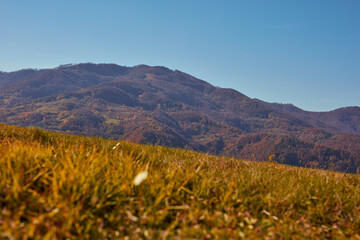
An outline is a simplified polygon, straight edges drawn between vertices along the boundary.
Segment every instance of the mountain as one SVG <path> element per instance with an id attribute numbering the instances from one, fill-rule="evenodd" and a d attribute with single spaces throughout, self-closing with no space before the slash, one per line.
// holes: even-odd
<path id="1" fill-rule="evenodd" d="M 1 113 L 0 122 L 13 125 L 38 127 L 56 131 L 125 140 L 146 144 L 156 144 L 188 149 L 220 155 L 239 157 L 259 161 L 267 160 L 272 155 L 271 159 L 278 162 L 292 165 L 330 169 L 340 171 L 357 172 L 360 165 L 360 107 L 343 108 L 328 112 L 308 112 L 288 104 L 267 103 L 258 99 L 252 99 L 235 90 L 216 87 L 204 81 L 177 70 L 174 71 L 164 67 L 152 67 L 144 65 L 125 67 L 112 64 L 95 64 L 87 63 L 74 65 L 68 64 L 53 69 L 27 70 L 0 74 L 0 107 Z"/>

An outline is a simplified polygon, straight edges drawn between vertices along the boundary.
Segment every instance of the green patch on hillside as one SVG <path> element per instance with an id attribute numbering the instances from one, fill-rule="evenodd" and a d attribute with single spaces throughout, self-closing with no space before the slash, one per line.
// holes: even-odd
<path id="1" fill-rule="evenodd" d="M 251 238 L 255 239 L 338 238 L 360 238 L 360 176 L 356 175 L 292 167 L 273 163 L 244 161 L 236 159 L 216 157 L 185 150 L 92 138 L 88 138 L 55 133 L 34 129 L 29 129 L 0 125 L 0 239 L 122 239 L 128 236 L 128 239 L 222 239 Z"/>

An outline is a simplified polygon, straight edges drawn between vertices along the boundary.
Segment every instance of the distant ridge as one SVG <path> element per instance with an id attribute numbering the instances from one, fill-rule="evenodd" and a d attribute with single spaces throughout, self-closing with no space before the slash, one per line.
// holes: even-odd
<path id="1" fill-rule="evenodd" d="M 124 139 L 138 143 L 149 143 L 189 149 L 221 155 L 240 157 L 258 161 L 268 160 L 269 156 L 274 155 L 273 160 L 291 165 L 322 168 L 340 171 L 357 172 L 360 165 L 360 107 L 347 107 L 328 112 L 313 112 L 305 111 L 290 104 L 267 103 L 258 99 L 252 99 L 233 89 L 219 88 L 178 70 L 173 70 L 160 66 L 153 67 L 145 65 L 126 67 L 113 64 L 103 64 L 83 63 L 81 64 L 65 64 L 53 69 L 31 70 L 30 69 L 0 74 L 0 122 L 20 126 L 33 126 L 56 131 L 118 139 Z"/>

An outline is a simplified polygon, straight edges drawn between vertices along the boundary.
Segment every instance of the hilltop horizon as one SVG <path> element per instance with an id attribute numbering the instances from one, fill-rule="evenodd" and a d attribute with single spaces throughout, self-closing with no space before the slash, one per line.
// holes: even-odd
<path id="1" fill-rule="evenodd" d="M 65 63 L 52 67 L 30 67 L 17 69 L 8 71 L 4 71 L 0 68 L 0 73 L 9 73 L 21 71 L 26 70 L 32 70 L 37 71 L 54 69 L 79 65 L 91 64 L 98 65 L 114 65 L 122 67 L 126 67 L 128 68 L 140 66 L 155 67 L 163 67 L 170 70 L 175 71 L 179 71 L 184 73 L 186 73 L 176 68 L 170 68 L 166 66 L 160 65 L 151 65 L 144 63 L 137 64 L 133 65 L 122 65 L 115 63 L 111 63 L 101 62 L 97 63 L 93 62 L 80 62 L 78 63 Z M 344 108 L 351 108 L 356 107 L 354 108 L 360 107 L 360 106 L 354 105 L 341 106 L 337 108 L 326 110 L 325 109 L 316 111 L 317 110 L 311 110 L 299 107 L 293 103 L 289 102 L 268 102 L 274 104 L 289 105 L 300 109 L 307 112 L 311 112 L 315 113 L 330 112 L 338 110 Z M 253 97 L 253 99 L 262 101 L 263 100 L 256 96 Z M 229 88 L 237 91 L 241 92 L 241 90 L 233 88 Z M 223 88 L 225 88 L 221 86 L 215 86 L 213 87 Z M 203 81 L 207 81 L 204 78 Z"/>

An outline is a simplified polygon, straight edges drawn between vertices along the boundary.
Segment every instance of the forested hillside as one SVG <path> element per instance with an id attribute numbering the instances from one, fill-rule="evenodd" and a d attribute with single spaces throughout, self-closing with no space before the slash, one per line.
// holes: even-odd
<path id="1" fill-rule="evenodd" d="M 260 161 L 268 160 L 273 154 L 272 161 L 300 166 L 321 168 L 356 173 L 360 165 L 360 108 L 356 107 L 338 109 L 334 111 L 320 113 L 304 111 L 291 105 L 269 103 L 250 98 L 235 90 L 220 88 L 182 72 L 162 67 L 152 67 L 144 65 L 125 67 L 112 64 L 89 64 L 67 65 L 53 69 L 33 70 L 25 70 L 0 74 L 0 122 L 20 126 L 33 126 L 60 132 L 125 140 L 137 143 L 152 144 L 189 149 L 201 152 Z"/>

